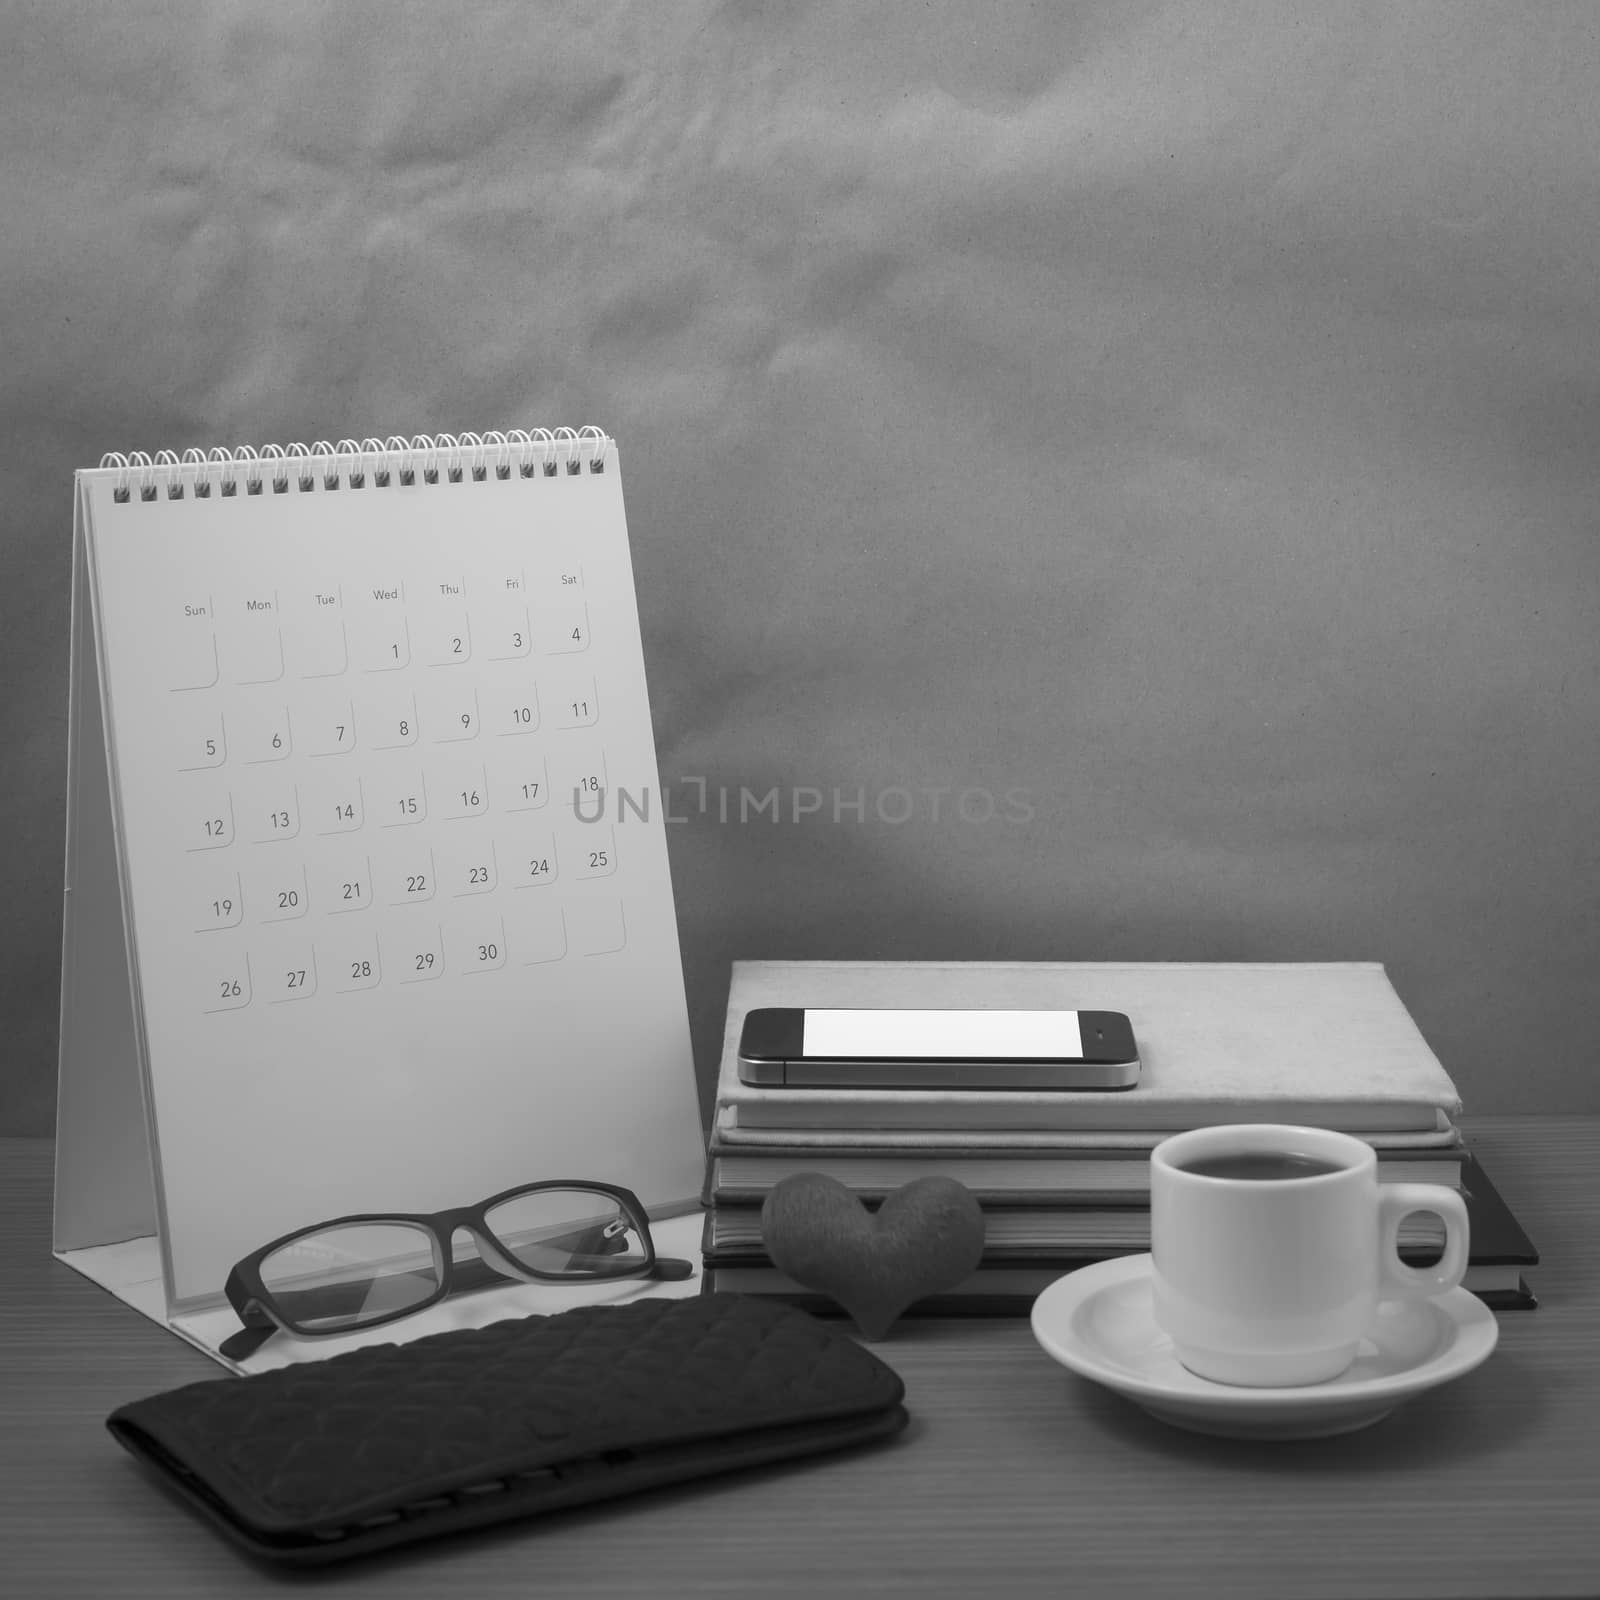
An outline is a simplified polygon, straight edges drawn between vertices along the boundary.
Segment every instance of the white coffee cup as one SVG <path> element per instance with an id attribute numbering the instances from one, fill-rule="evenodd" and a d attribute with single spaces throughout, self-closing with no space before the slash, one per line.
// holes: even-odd
<path id="1" fill-rule="evenodd" d="M 1467 1265 L 1469 1221 L 1460 1193 L 1435 1185 L 1379 1182 L 1374 1147 L 1347 1134 L 1290 1125 L 1243 1124 L 1186 1130 L 1159 1143 L 1150 1156 L 1154 1318 L 1189 1371 L 1218 1382 L 1259 1388 L 1307 1384 L 1335 1378 L 1350 1365 L 1382 1299 L 1435 1297 L 1459 1285 Z M 1398 1230 L 1403 1219 L 1418 1210 L 1439 1214 L 1447 1228 L 1442 1259 L 1432 1267 L 1414 1268 L 1398 1259 Z M 1261 1158 L 1287 1155 L 1322 1165 L 1325 1170 L 1291 1176 L 1217 1176 L 1189 1169 L 1231 1156 L 1230 1171 L 1278 1169 Z"/>

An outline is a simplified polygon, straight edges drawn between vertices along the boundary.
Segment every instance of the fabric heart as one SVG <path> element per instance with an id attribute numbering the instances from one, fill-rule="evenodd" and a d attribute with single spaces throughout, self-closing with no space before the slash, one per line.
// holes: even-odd
<path id="1" fill-rule="evenodd" d="M 923 1297 L 959 1283 L 977 1269 L 984 1248 L 985 1224 L 978 1202 L 963 1184 L 945 1176 L 927 1176 L 911 1181 L 888 1196 L 874 1215 L 846 1185 L 819 1172 L 800 1172 L 782 1179 L 767 1196 L 762 1209 L 762 1229 L 766 1250 L 775 1267 L 802 1286 L 830 1296 L 851 1315 L 867 1339 L 881 1338 L 907 1307 Z"/>

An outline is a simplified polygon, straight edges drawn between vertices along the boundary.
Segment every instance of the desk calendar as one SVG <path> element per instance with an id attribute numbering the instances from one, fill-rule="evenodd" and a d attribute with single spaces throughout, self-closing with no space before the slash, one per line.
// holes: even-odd
<path id="1" fill-rule="evenodd" d="M 275 1234 L 344 1212 L 443 1208 L 539 1177 L 592 1177 L 630 1186 L 659 1216 L 695 1203 L 703 1148 L 618 460 L 614 443 L 593 429 L 111 459 L 77 476 L 69 790 L 56 1199 L 56 1252 L 158 1318 L 214 1301 L 233 1261 Z"/>

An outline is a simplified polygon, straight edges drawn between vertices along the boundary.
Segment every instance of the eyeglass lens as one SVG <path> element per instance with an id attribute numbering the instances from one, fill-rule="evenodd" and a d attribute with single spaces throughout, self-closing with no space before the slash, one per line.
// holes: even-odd
<path id="1" fill-rule="evenodd" d="M 267 1257 L 260 1266 L 261 1279 L 282 1314 L 294 1325 L 307 1331 L 326 1332 L 353 1327 L 418 1306 L 438 1292 L 441 1274 L 431 1233 L 403 1222 L 334 1226 L 298 1238 Z"/>
<path id="2" fill-rule="evenodd" d="M 545 1273 L 581 1276 L 616 1276 L 640 1269 L 648 1258 L 648 1248 L 638 1225 L 619 1201 L 601 1192 L 576 1188 L 551 1188 L 517 1194 L 489 1209 L 486 1216 L 490 1231 L 507 1253 L 530 1269 Z"/>

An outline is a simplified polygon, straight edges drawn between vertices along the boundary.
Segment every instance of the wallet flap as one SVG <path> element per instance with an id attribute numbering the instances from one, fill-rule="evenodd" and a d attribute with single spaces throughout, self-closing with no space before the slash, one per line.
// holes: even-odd
<path id="1" fill-rule="evenodd" d="M 690 1299 L 649 1299 L 455 1331 L 240 1378 L 212 1379 L 125 1405 L 107 1420 L 113 1434 L 237 1532 L 268 1545 L 314 1541 L 332 1544 L 448 1507 L 457 1526 L 605 1496 L 731 1465 L 754 1449 L 789 1454 L 878 1435 L 904 1424 L 899 1375 L 849 1337 L 794 1309 L 735 1295 L 709 1294 Z"/>

